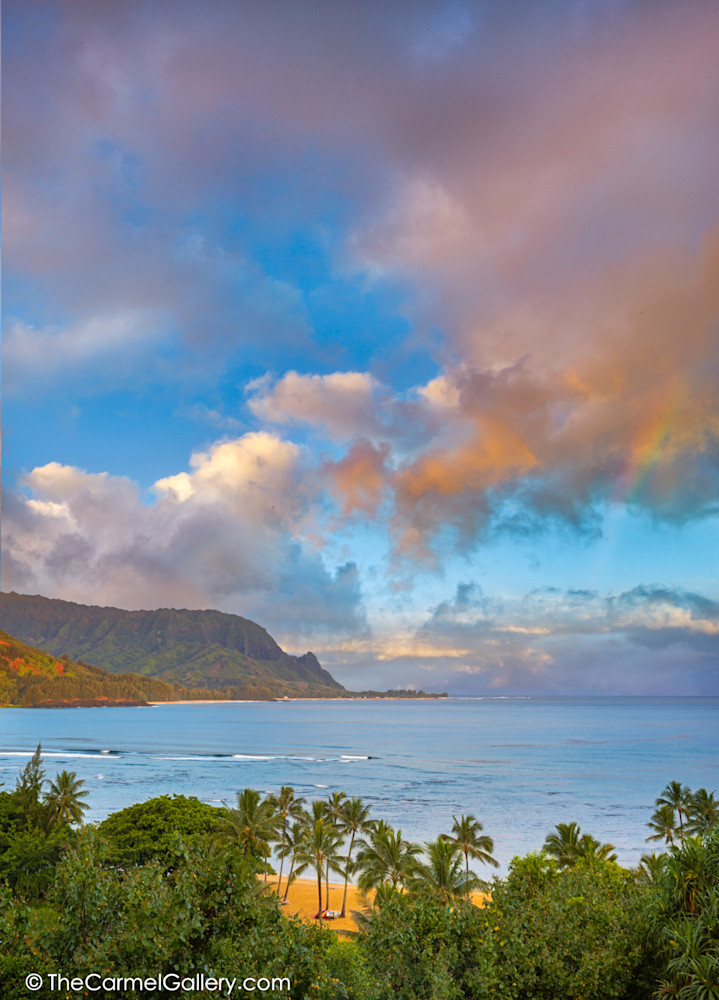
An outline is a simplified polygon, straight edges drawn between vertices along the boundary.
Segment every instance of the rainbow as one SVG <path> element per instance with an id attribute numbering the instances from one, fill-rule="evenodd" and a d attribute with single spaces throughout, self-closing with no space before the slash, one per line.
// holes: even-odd
<path id="1" fill-rule="evenodd" d="M 623 472 L 618 478 L 611 500 L 616 503 L 625 503 L 637 497 L 645 486 L 658 463 L 672 451 L 672 438 L 675 430 L 684 392 L 683 388 L 677 381 L 673 381 L 662 399 L 649 408 L 637 426 L 628 444 L 628 462 Z"/>

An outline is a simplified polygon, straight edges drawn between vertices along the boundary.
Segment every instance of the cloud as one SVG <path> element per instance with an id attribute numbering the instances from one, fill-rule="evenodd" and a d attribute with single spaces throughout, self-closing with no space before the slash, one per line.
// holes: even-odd
<path id="1" fill-rule="evenodd" d="M 21 272 L 35 290 L 37 302 L 51 300 L 61 322 L 43 323 L 17 319 L 8 325 L 4 359 L 11 392 L 20 394 L 39 381 L 43 386 L 73 374 L 78 392 L 94 390 L 98 376 L 102 384 L 178 380 L 208 380 L 239 350 L 268 362 L 283 348 L 301 350 L 309 335 L 309 325 L 299 293 L 288 282 L 269 277 L 244 254 L 210 245 L 205 235 L 180 225 L 144 226 L 134 237 L 108 223 L 104 235 L 84 233 L 85 221 L 72 222 L 80 207 L 68 206 L 68 218 L 46 221 L 50 233 L 75 229 L 74 246 L 59 245 L 45 266 L 26 261 Z M 10 247 L 16 249 L 12 234 L 7 236 Z M 15 274 L 12 258 L 7 269 Z"/>
<path id="2" fill-rule="evenodd" d="M 305 642 L 331 633 L 362 632 L 366 627 L 357 570 L 351 562 L 329 567 L 303 535 L 303 519 L 313 490 L 301 474 L 303 459 L 298 447 L 267 434 L 249 434 L 239 439 L 217 442 L 210 450 L 192 455 L 191 469 L 155 483 L 156 502 L 145 503 L 136 484 L 127 479 L 53 463 L 33 470 L 23 481 L 24 496 L 9 493 L 3 520 L 3 587 L 81 602 L 133 608 L 168 606 L 199 608 L 214 607 L 258 620 L 283 642 Z"/>
<path id="3" fill-rule="evenodd" d="M 381 385 L 371 374 L 364 372 L 336 372 L 326 375 L 301 375 L 294 371 L 289 371 L 273 385 L 265 378 L 253 381 L 246 387 L 250 395 L 248 406 L 252 413 L 261 420 L 276 424 L 304 423 L 321 429 L 332 438 L 344 440 L 382 426 L 377 411 L 381 397 L 387 395 L 387 388 Z"/>
<path id="4" fill-rule="evenodd" d="M 35 469 L 7 503 L 5 568 L 18 587 L 119 602 L 218 604 L 294 629 L 349 630 L 332 655 L 368 665 L 372 647 L 339 648 L 364 636 L 356 522 L 392 539 L 394 567 L 411 591 L 417 573 L 507 533 L 531 539 L 550 528 L 596 534 L 606 507 L 626 506 L 675 523 L 716 516 L 719 485 L 719 196 L 714 172 L 719 146 L 716 50 L 719 8 L 707 0 L 606 3 L 379 3 L 176 3 L 170 20 L 154 3 L 26 5 L 10 0 L 6 12 L 3 233 L 6 292 L 5 380 L 19 410 L 35 386 L 50 409 L 61 389 L 79 397 L 116 383 L 146 389 L 148 380 L 182 397 L 188 382 L 214 385 L 209 420 L 238 403 L 226 386 L 247 381 L 247 433 L 197 450 L 188 468 L 158 480 L 150 503 L 131 480 L 89 473 L 60 461 Z M 657 672 L 659 688 L 685 666 L 697 691 L 705 688 L 716 616 L 684 593 L 599 595 L 536 593 L 506 604 L 470 588 L 438 607 L 416 637 L 411 630 L 376 640 L 387 671 L 399 671 L 415 641 L 428 677 L 458 677 L 494 688 L 620 684 L 618 663 Z M 331 566 L 322 558 L 336 538 L 339 555 Z"/>
<path id="5" fill-rule="evenodd" d="M 377 516 L 388 491 L 388 472 L 385 464 L 389 453 L 389 445 L 374 446 L 370 441 L 360 440 L 355 442 L 347 452 L 339 461 L 327 463 L 323 471 L 335 495 L 341 499 L 341 512 L 344 517 L 357 513 L 373 518 Z"/>
<path id="6" fill-rule="evenodd" d="M 6 58 L 11 93 L 6 126 L 5 265 L 40 290 L 53 321 L 27 321 L 10 335 L 10 377 L 94 358 L 107 368 L 108 330 L 144 377 L 176 379 L 179 372 L 215 374 L 238 356 L 271 370 L 301 355 L 304 369 L 252 387 L 249 407 L 260 422 L 320 429 L 333 440 L 408 441 L 412 423 L 429 444 L 418 457 L 394 456 L 397 533 L 404 551 L 426 551 L 439 524 L 453 523 L 463 544 L 490 521 L 498 502 L 521 480 L 526 511 L 557 510 L 575 524 L 609 479 L 646 457 L 641 421 L 672 420 L 672 439 L 636 497 L 670 518 L 706 510 L 715 487 L 716 411 L 717 195 L 712 168 L 719 146 L 716 110 L 716 6 L 697 0 L 681 6 L 556 4 L 540 12 L 515 2 L 494 8 L 434 3 L 335 5 L 318 1 L 309 12 L 284 4 L 281 18 L 260 5 L 215 3 L 209 17 L 183 2 L 170 25 L 150 4 L 126 4 L 122 10 L 69 4 L 45 23 L 31 68 L 21 47 L 10 44 Z M 314 338 L 312 300 L 284 260 L 300 261 L 309 247 L 321 257 L 321 277 L 310 280 L 313 294 L 338 280 L 400 287 L 409 340 L 432 349 L 440 374 L 423 389 L 439 421 L 448 421 L 447 441 L 435 439 L 428 408 L 401 406 L 391 378 L 374 367 L 314 375 L 323 350 Z M 152 316 L 152 333 L 174 356 L 149 366 L 140 331 Z M 673 486 L 679 475 L 688 485 L 679 503 Z M 674 392 L 676 414 L 663 409 Z"/>
<path id="7" fill-rule="evenodd" d="M 353 268 L 409 283 L 404 307 L 414 321 L 414 337 L 433 323 L 446 337 L 447 353 L 481 369 L 514 363 L 529 351 L 544 361 L 587 338 L 586 319 L 597 313 L 583 286 L 615 261 L 631 266 L 671 238 L 689 260 L 718 207 L 712 168 L 717 150 L 714 39 L 718 16 L 712 4 L 693 0 L 680 8 L 661 2 L 661 17 L 641 3 L 614 5 L 559 3 L 539 11 L 514 3 L 495 8 L 439 2 L 345 5 L 317 2 L 310 10 L 283 3 L 280 15 L 260 5 L 213 3 L 208 13 L 182 2 L 170 24 L 153 5 L 130 3 L 116 7 L 69 4 L 37 14 L 36 58 L 12 38 L 7 45 L 4 216 L 5 268 L 37 283 L 50 309 L 70 329 L 128 310 L 158 309 L 170 318 L 167 331 L 196 356 L 197 343 L 211 344 L 216 366 L 240 346 L 277 359 L 290 343 L 312 348 L 311 323 L 297 285 L 277 276 L 245 235 L 256 227 L 284 252 L 298 230 L 319 240 L 330 272 Z M 325 222 L 339 196 L 348 221 L 335 227 Z M 15 4 L 10 15 L 22 39 L 23 9 Z"/>
<path id="8" fill-rule="evenodd" d="M 9 380 L 15 392 L 29 380 L 66 374 L 70 370 L 80 370 L 111 363 L 115 378 L 120 367 L 126 376 L 133 374 L 140 354 L 149 359 L 159 343 L 166 338 L 167 324 L 165 318 L 151 310 L 139 310 L 120 314 L 91 317 L 72 327 L 55 326 L 35 327 L 20 320 L 9 320 L 3 340 L 3 360 L 9 374 Z M 128 351 L 133 359 L 128 360 Z"/>
<path id="9" fill-rule="evenodd" d="M 666 587 L 642 585 L 616 595 L 601 595 L 597 592 L 540 588 L 515 599 L 488 596 L 476 583 L 460 583 L 453 598 L 438 605 L 415 636 L 418 649 L 435 649 L 424 668 L 444 685 L 466 693 L 573 693 L 694 694 L 715 692 L 719 670 L 719 604 L 699 594 Z M 462 665 L 454 668 L 448 660 L 464 649 Z"/>
<path id="10" fill-rule="evenodd" d="M 449 368 L 410 394 L 383 397 L 386 448 L 354 445 L 336 466 L 333 479 L 338 501 L 345 510 L 365 510 L 375 516 L 380 496 L 385 501 L 398 553 L 409 559 L 436 560 L 447 545 L 466 550 L 490 535 L 503 531 L 530 535 L 553 523 L 597 533 L 599 510 L 616 502 L 673 522 L 716 515 L 719 489 L 719 360 L 716 331 L 719 315 L 719 238 L 711 236 L 695 266 L 687 268 L 671 256 L 618 280 L 618 300 L 605 315 L 596 301 L 595 335 L 582 344 L 582 358 L 570 349 L 548 369 L 529 355 L 512 364 L 481 369 L 464 363 Z M 345 404 L 351 409 L 353 428 L 370 428 L 376 420 L 369 394 Z M 324 421 L 343 420 L 343 401 L 325 396 Z M 405 427 L 423 428 L 410 445 Z M 357 492 L 364 476 L 366 497 Z"/>
<path id="11" fill-rule="evenodd" d="M 452 598 L 437 605 L 421 627 L 414 632 L 389 627 L 370 636 L 326 644 L 321 655 L 328 668 L 354 687 L 399 686 L 410 677 L 416 685 L 432 691 L 447 690 L 456 695 L 601 694 L 650 695 L 716 695 L 719 683 L 719 604 L 702 595 L 670 587 L 642 585 L 616 595 L 545 587 L 514 598 L 487 594 L 476 582 L 459 583 Z"/>

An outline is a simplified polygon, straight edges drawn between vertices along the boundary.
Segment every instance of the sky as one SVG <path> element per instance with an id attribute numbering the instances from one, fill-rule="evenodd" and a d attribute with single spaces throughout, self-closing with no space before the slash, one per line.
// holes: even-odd
<path id="1" fill-rule="evenodd" d="M 719 694 L 719 6 L 712 0 L 405 0 L 338 3 L 334 0 L 122 0 L 6 0 L 4 5 L 2 589 L 122 608 L 214 608 L 258 621 L 291 653 L 312 649 L 337 679 L 352 689 L 413 687 L 462 695 L 581 694 Z"/>

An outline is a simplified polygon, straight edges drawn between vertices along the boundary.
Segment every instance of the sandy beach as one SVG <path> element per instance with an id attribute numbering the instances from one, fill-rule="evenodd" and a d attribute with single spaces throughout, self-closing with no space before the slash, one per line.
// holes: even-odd
<path id="1" fill-rule="evenodd" d="M 289 914 L 294 914 L 305 920 L 314 920 L 317 910 L 318 892 L 316 879 L 297 878 L 293 882 L 288 893 L 288 902 L 282 909 Z M 363 907 L 363 898 L 356 886 L 349 884 L 348 888 L 346 918 L 326 920 L 327 926 L 337 931 L 353 932 L 358 928 L 352 915 L 352 911 L 361 911 Z M 329 909 L 341 911 L 344 888 L 343 883 L 329 883 Z M 485 893 L 472 893 L 472 902 L 480 907 L 488 897 Z M 277 885 L 276 878 L 269 877 L 268 885 Z"/>

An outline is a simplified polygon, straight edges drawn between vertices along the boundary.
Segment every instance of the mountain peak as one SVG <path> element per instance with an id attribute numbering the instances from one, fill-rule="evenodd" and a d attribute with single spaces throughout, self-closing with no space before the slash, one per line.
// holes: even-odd
<path id="1" fill-rule="evenodd" d="M 309 696 L 345 691 L 321 665 L 312 652 L 297 657 L 286 653 L 262 626 L 243 617 L 214 610 L 163 609 L 131 611 L 108 607 L 97 607 L 34 595 L 0 593 L 0 626 L 24 642 L 57 656 L 66 654 L 75 660 L 81 659 L 114 673 L 134 673 L 189 687 L 211 688 L 226 696 L 238 686 L 250 684 L 265 690 L 268 696 Z"/>

